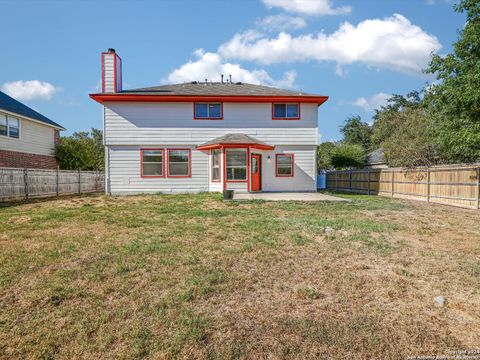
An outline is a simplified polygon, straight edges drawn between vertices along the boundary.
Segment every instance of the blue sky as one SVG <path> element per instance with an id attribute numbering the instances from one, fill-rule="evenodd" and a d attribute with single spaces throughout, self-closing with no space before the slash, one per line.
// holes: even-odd
<path id="1" fill-rule="evenodd" d="M 0 13 L 10 15 L 2 17 L 2 55 L 0 59 L 0 88 L 68 129 L 66 134 L 101 126 L 101 106 L 89 98 L 87 94 L 99 91 L 101 75 L 100 53 L 110 47 L 114 47 L 123 60 L 124 88 L 152 86 L 163 83 L 210 79 L 219 81 L 219 73 L 232 74 L 234 81 L 247 81 L 297 89 L 329 96 L 329 101 L 319 108 L 319 131 L 322 141 L 340 139 L 339 127 L 349 115 L 358 114 L 366 121 L 371 119 L 373 108 L 382 104 L 387 94 L 404 94 L 414 89 L 420 89 L 434 79 L 422 74 L 420 70 L 428 61 L 430 52 L 448 53 L 465 21 L 464 15 L 454 13 L 450 0 L 330 0 L 134 1 L 0 1 Z"/>

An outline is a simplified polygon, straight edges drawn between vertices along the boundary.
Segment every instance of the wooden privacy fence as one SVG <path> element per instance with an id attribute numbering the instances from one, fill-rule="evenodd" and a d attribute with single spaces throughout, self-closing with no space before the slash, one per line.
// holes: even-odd
<path id="1" fill-rule="evenodd" d="M 332 171 L 327 172 L 327 189 L 335 191 L 346 191 L 374 195 L 379 195 L 418 200 L 476 209 L 480 209 L 480 164 L 472 165 L 459 165 L 444 167 L 437 167 L 405 169 L 397 168 Z"/>
<path id="2" fill-rule="evenodd" d="M 41 169 L 0 168 L 0 201 L 7 201 L 11 200 L 44 197 L 95 192 L 104 190 L 104 173 L 93 171 L 46 170 Z"/>

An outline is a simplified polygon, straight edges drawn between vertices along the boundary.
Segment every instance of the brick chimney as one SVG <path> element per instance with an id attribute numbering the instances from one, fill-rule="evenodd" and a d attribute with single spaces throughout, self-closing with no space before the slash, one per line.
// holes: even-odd
<path id="1" fill-rule="evenodd" d="M 107 52 L 102 52 L 102 93 L 114 93 L 118 92 L 122 90 L 122 62 L 121 58 L 117 55 L 114 49 L 110 48 Z"/>

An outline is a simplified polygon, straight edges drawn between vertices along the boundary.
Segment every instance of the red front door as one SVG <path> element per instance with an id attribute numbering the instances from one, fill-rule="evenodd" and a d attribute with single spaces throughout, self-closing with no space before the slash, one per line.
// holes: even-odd
<path id="1" fill-rule="evenodd" d="M 251 159 L 251 191 L 261 191 L 261 155 L 256 154 L 252 154 Z"/>

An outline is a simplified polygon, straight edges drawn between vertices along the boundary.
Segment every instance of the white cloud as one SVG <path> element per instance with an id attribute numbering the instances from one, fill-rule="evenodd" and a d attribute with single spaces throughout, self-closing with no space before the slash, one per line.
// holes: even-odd
<path id="1" fill-rule="evenodd" d="M 335 8 L 333 8 L 331 4 L 331 0 L 262 0 L 265 5 L 270 8 L 274 7 L 278 7 L 288 12 L 303 14 L 308 15 L 338 15 L 350 13 L 352 9 L 350 6 L 346 6 Z"/>
<path id="2" fill-rule="evenodd" d="M 334 61 L 340 66 L 337 70 L 343 65 L 355 63 L 363 63 L 369 66 L 379 68 L 387 68 L 408 73 L 419 73 L 428 63 L 431 53 L 439 50 L 441 45 L 436 37 L 427 33 L 399 13 L 384 19 L 369 19 L 361 22 L 356 26 L 345 21 L 333 34 L 320 33 L 316 35 L 308 34 L 295 37 L 282 31 L 276 38 L 270 38 L 265 35 L 252 30 L 236 35 L 230 40 L 219 47 L 219 52 L 225 59 L 247 60 L 267 64 L 312 60 L 321 61 Z"/>
<path id="3" fill-rule="evenodd" d="M 392 97 L 392 95 L 381 92 L 376 94 L 375 94 L 368 98 L 362 97 L 357 98 L 357 99 L 350 104 L 363 108 L 364 111 L 368 112 L 372 112 L 376 109 L 378 109 L 382 106 L 386 105 L 388 99 Z"/>
<path id="4" fill-rule="evenodd" d="M 6 93 L 10 96 L 18 100 L 32 100 L 36 99 L 41 100 L 51 100 L 54 94 L 61 89 L 47 82 L 43 82 L 38 80 L 32 80 L 26 81 L 18 80 L 20 81 L 11 82 L 3 84 L 1 90 Z"/>
<path id="5" fill-rule="evenodd" d="M 227 77 L 232 74 L 232 81 L 237 82 L 244 82 L 248 83 L 269 85 L 290 88 L 294 87 L 294 83 L 296 78 L 296 71 L 285 72 L 282 78 L 275 80 L 263 69 L 251 71 L 243 68 L 238 64 L 225 62 L 220 55 L 216 53 L 206 52 L 202 49 L 198 49 L 194 53 L 197 59 L 193 61 L 189 61 L 171 72 L 166 78 L 161 81 L 164 83 L 177 83 L 195 81 L 202 81 L 206 78 L 210 81 L 220 81 L 222 73 Z"/>
<path id="6" fill-rule="evenodd" d="M 295 30 L 300 29 L 306 27 L 307 23 L 303 18 L 299 17 L 294 17 L 282 14 L 277 14 L 279 15 L 274 15 L 268 16 L 259 21 L 258 25 L 262 27 L 268 31 L 281 31 L 289 29 L 293 29 Z"/>

